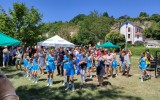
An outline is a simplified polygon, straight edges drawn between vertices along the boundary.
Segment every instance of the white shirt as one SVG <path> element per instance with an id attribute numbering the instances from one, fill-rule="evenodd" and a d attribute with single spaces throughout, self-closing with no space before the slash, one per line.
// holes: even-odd
<path id="1" fill-rule="evenodd" d="M 112 60 L 113 56 L 112 58 L 112 55 L 107 55 L 106 60 L 107 58 L 106 64 L 110 64 Z"/>

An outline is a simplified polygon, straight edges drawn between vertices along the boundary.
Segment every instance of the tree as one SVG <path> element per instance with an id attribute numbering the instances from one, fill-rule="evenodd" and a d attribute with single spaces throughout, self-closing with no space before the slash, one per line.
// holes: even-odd
<path id="1" fill-rule="evenodd" d="M 125 37 L 122 33 L 121 35 L 119 31 L 112 31 L 106 35 L 105 40 L 108 41 L 112 42 L 112 43 L 122 47 L 126 46 L 125 45 Z"/>
<path id="2" fill-rule="evenodd" d="M 76 16 L 69 22 L 71 22 L 75 24 L 75 25 L 79 24 L 79 22 L 83 21 L 87 16 L 84 14 L 80 14 Z"/>
<path id="3" fill-rule="evenodd" d="M 12 19 L 6 14 L 5 10 L 1 7 L 0 8 L 0 23 L 1 21 L 0 28 L 0 32 L 6 33 L 5 34 L 10 36 L 13 37 L 13 35 L 15 28 L 14 30 L 14 25 Z"/>
<path id="4" fill-rule="evenodd" d="M 77 44 L 80 44 L 86 45 L 90 44 L 94 45 L 100 40 L 104 40 L 105 35 L 110 31 L 110 19 L 105 17 L 97 17 L 89 16 L 91 17 L 87 17 L 82 23 L 81 21 L 80 27 L 78 33 L 78 39 L 82 40 L 80 41 L 81 42 Z"/>
<path id="5" fill-rule="evenodd" d="M 42 16 L 38 11 L 38 10 L 33 7 L 30 8 L 30 9 L 26 7 L 26 5 L 22 3 L 21 4 L 17 3 L 14 3 L 13 6 L 13 10 L 9 10 L 11 18 L 12 18 L 13 23 L 15 27 L 14 30 L 15 28 L 14 32 L 15 30 L 14 35 L 14 37 L 20 40 L 24 45 L 29 46 L 27 45 L 32 45 L 38 41 L 39 40 L 39 36 L 42 34 L 40 30 L 41 26 L 42 28 L 42 24 L 41 20 Z"/>
<path id="6" fill-rule="evenodd" d="M 145 12 L 140 12 L 139 17 L 148 17 L 149 15 Z"/>
<path id="7" fill-rule="evenodd" d="M 156 23 L 156 22 L 152 24 L 152 26 L 144 30 L 143 32 L 147 38 L 152 38 L 153 39 L 160 40 L 160 22 Z"/>
<path id="8" fill-rule="evenodd" d="M 103 15 L 105 17 L 109 17 L 109 16 L 108 12 L 104 12 Z"/>
<path id="9" fill-rule="evenodd" d="M 158 14 L 152 14 L 150 18 L 150 20 L 157 22 L 160 22 L 160 15 Z"/>
<path id="10" fill-rule="evenodd" d="M 100 15 L 97 10 L 93 10 L 95 11 L 91 11 L 89 15 L 89 16 L 94 17 L 99 17 Z"/>
<path id="11" fill-rule="evenodd" d="M 124 16 L 121 16 L 117 19 L 124 20 L 130 19 L 130 16 L 126 15 L 122 15 Z"/>

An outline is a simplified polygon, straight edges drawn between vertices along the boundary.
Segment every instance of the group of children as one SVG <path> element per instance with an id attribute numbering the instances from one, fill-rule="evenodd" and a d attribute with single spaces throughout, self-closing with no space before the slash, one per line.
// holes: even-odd
<path id="1" fill-rule="evenodd" d="M 91 77 L 92 79 L 92 68 L 95 67 L 97 71 L 97 78 L 100 85 L 103 86 L 103 78 L 104 76 L 108 77 L 109 75 L 112 77 L 114 76 L 113 72 L 115 69 L 116 73 L 115 75 L 118 76 L 118 65 L 120 66 L 119 68 L 119 72 L 122 72 L 122 76 L 126 74 L 127 77 L 129 75 L 130 65 L 131 64 L 130 61 L 131 52 L 127 53 L 122 51 L 118 57 L 118 60 L 116 54 L 113 50 L 112 54 L 109 50 L 106 54 L 104 51 L 98 54 L 98 51 L 94 52 L 96 51 L 89 52 L 87 51 L 83 51 L 79 49 L 71 50 L 70 51 L 66 50 L 63 52 L 65 52 L 63 56 L 63 70 L 63 79 L 64 83 L 63 83 L 66 87 L 65 91 L 69 89 L 69 84 L 73 85 L 72 86 L 72 91 L 74 91 L 74 76 L 75 74 L 80 75 L 81 83 L 84 84 L 86 79 L 86 73 L 88 73 L 90 79 Z M 39 69 L 43 75 L 43 69 L 46 69 L 47 73 L 47 86 L 52 86 L 53 82 L 53 78 L 54 74 L 57 64 L 57 58 L 55 57 L 55 53 L 56 51 L 52 49 L 52 50 L 49 51 L 48 54 L 44 54 L 42 49 L 39 53 L 35 53 L 32 58 L 29 58 L 26 53 L 25 55 L 24 53 L 23 58 L 24 73 L 25 77 L 29 77 L 29 80 L 31 80 L 36 83 L 38 82 L 38 80 L 37 76 Z M 142 77 L 141 79 L 143 82 L 146 72 L 147 74 L 146 67 L 147 66 L 146 61 L 145 54 L 143 53 L 139 61 L 139 65 L 142 71 Z"/>

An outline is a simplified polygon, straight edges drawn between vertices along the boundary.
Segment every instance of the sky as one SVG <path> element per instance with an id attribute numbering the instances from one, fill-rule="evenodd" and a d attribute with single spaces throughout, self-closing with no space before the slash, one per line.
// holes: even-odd
<path id="1" fill-rule="evenodd" d="M 90 12 L 95 10 L 102 14 L 103 13 L 107 11 L 110 16 L 115 16 L 113 17 L 117 18 L 123 15 L 128 15 L 131 17 L 136 17 L 138 16 L 140 12 L 146 12 L 150 15 L 155 14 L 160 14 L 160 0 L 0 0 L 0 6 L 5 9 L 6 13 L 10 7 L 11 10 L 12 8 L 13 3 L 17 2 L 20 3 L 25 3 L 27 7 L 29 7 L 34 6 L 43 16 L 42 21 L 45 22 L 64 21 L 62 22 L 69 21 L 77 15 L 80 14 L 86 14 L 86 15 L 90 14 Z"/>

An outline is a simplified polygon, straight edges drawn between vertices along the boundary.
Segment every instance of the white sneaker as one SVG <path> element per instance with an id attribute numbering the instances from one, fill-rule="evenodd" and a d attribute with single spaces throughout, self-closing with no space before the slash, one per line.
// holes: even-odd
<path id="1" fill-rule="evenodd" d="M 2 67 L 5 68 L 5 66 Z"/>
<path id="2" fill-rule="evenodd" d="M 73 93 L 75 90 L 73 87 L 72 89 Z"/>
<path id="3" fill-rule="evenodd" d="M 51 86 L 52 86 L 52 84 L 48 85 Z"/>
<path id="4" fill-rule="evenodd" d="M 92 79 L 92 75 L 91 74 L 90 79 Z"/>
<path id="5" fill-rule="evenodd" d="M 39 82 L 35 81 L 35 85 L 36 84 Z"/>
<path id="6" fill-rule="evenodd" d="M 48 86 L 49 86 L 49 84 L 45 85 Z"/>
<path id="7" fill-rule="evenodd" d="M 64 90 L 66 91 L 70 88 L 68 87 Z"/>
<path id="8" fill-rule="evenodd" d="M 143 82 L 143 79 L 141 79 L 141 82 Z"/>

